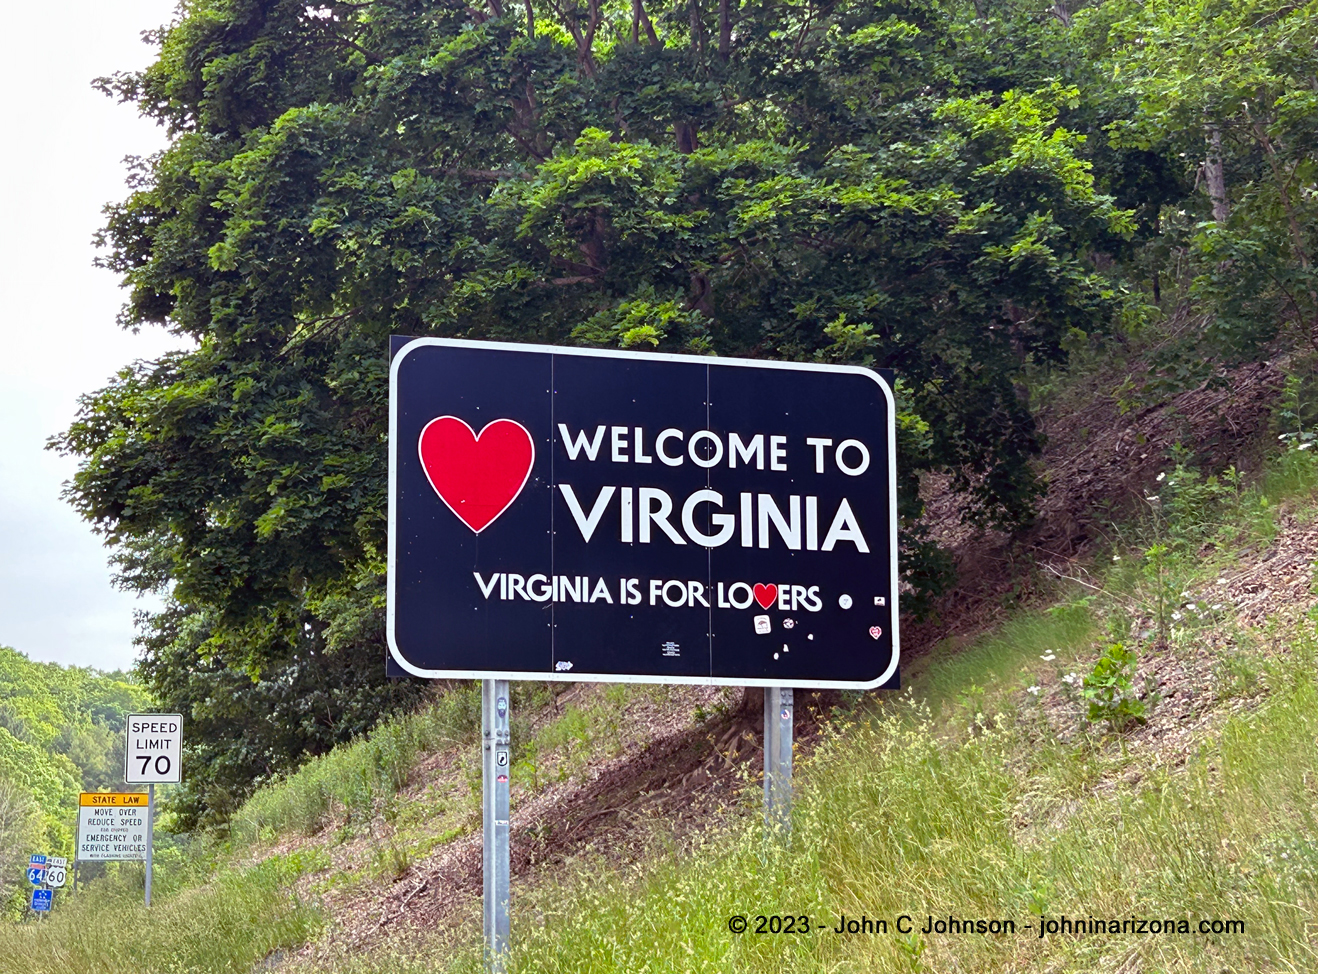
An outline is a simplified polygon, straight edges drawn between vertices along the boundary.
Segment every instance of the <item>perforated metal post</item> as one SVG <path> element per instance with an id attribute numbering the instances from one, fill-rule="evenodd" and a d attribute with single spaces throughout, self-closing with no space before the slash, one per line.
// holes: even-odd
<path id="1" fill-rule="evenodd" d="M 153 875 L 153 839 L 154 817 L 154 784 L 148 783 L 147 828 L 145 858 L 145 905 L 148 909 L 151 904 L 152 883 Z"/>
<path id="2" fill-rule="evenodd" d="M 506 968 L 510 929 L 510 908 L 509 781 L 510 763 L 509 682 L 505 680 L 483 680 L 482 685 L 482 757 L 483 783 L 482 804 L 483 820 L 484 926 L 487 966 L 491 974 L 503 974 Z"/>
<path id="3" fill-rule="evenodd" d="M 764 803 L 766 827 L 771 831 L 780 830 L 784 833 L 790 830 L 792 798 L 792 755 L 794 722 L 793 689 L 780 687 L 766 687 L 764 691 Z"/>

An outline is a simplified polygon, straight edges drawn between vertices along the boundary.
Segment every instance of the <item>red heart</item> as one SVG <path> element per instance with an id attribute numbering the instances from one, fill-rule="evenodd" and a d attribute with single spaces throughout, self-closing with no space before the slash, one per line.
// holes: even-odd
<path id="1" fill-rule="evenodd" d="M 776 584 L 771 583 L 767 585 L 756 583 L 753 588 L 753 594 L 755 599 L 763 609 L 768 609 L 777 597 L 778 589 Z"/>
<path id="2" fill-rule="evenodd" d="M 533 439 L 524 427 L 511 419 L 497 419 L 487 424 L 478 435 L 465 421 L 452 416 L 443 416 L 430 421 L 421 432 L 418 447 L 422 466 L 431 485 L 449 509 L 477 535 L 501 515 L 519 495 L 529 477 L 534 461 Z"/>
<path id="3" fill-rule="evenodd" d="M 882 630 L 879 626 L 874 626 L 869 629 L 870 636 L 876 640 L 880 638 L 882 634 Z"/>

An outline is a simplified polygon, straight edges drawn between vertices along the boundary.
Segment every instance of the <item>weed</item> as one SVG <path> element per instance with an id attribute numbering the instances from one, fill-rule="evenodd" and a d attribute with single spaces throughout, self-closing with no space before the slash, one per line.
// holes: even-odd
<path id="1" fill-rule="evenodd" d="M 1146 724 L 1149 710 L 1155 705 L 1157 698 L 1150 681 L 1146 681 L 1145 694 L 1142 699 L 1137 693 L 1134 684 L 1138 659 L 1135 652 L 1117 641 L 1108 645 L 1082 683 L 1079 696 L 1087 705 L 1087 720 L 1092 723 L 1105 722 L 1113 732 L 1120 733 L 1137 724 Z"/>
<path id="2" fill-rule="evenodd" d="M 1261 671 L 1257 661 L 1239 653 L 1233 653 L 1220 658 L 1214 663 L 1215 696 L 1221 700 L 1237 697 L 1246 698 L 1254 696 L 1261 690 Z"/>
<path id="3" fill-rule="evenodd" d="M 973 731 L 981 727 L 984 708 L 985 688 L 973 683 L 957 696 L 957 703 L 966 713 L 968 725 Z"/>
<path id="4" fill-rule="evenodd" d="M 412 864 L 413 858 L 411 851 L 406 847 L 397 843 L 393 837 L 375 848 L 373 855 L 373 863 L 377 873 L 386 877 L 391 880 L 395 880 L 402 876 Z"/>
<path id="5" fill-rule="evenodd" d="M 916 971 L 921 970 L 921 958 L 928 945 L 919 932 L 913 932 L 898 936 L 897 944 L 907 964 L 909 970 Z"/>

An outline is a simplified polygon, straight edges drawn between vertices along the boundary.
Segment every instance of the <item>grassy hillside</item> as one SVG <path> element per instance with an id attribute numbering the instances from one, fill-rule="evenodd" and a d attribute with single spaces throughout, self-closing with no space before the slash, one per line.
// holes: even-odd
<path id="1" fill-rule="evenodd" d="M 790 839 L 762 834 L 753 763 L 743 764 L 743 798 L 691 831 L 669 817 L 650 817 L 631 846 L 603 840 L 519 873 L 514 885 L 515 971 L 1095 971 L 1310 970 L 1318 959 L 1308 935 L 1318 901 L 1318 822 L 1314 816 L 1318 726 L 1318 463 L 1303 439 L 1291 437 L 1255 486 L 1172 462 L 1147 496 L 1145 517 L 1112 524 L 1113 546 L 1083 563 L 1051 563 L 1051 593 L 966 645 L 948 642 L 907 668 L 907 692 L 839 704 L 798 769 L 796 813 Z M 94 961 L 118 960 L 146 971 L 474 971 L 480 968 L 478 904 L 451 865 L 478 837 L 474 698 L 459 684 L 418 714 L 394 721 L 258 793 L 235 819 L 226 845 L 197 848 L 164 875 L 159 904 L 148 921 L 126 874 L 64 903 L 47 924 L 0 929 L 0 973 L 34 950 L 51 951 L 51 972 L 82 971 Z M 667 688 L 579 688 L 556 699 L 540 684 L 519 687 L 515 819 L 535 820 L 537 801 L 565 786 L 589 788 L 611 764 L 644 761 L 635 726 L 677 710 L 697 726 L 716 726 L 732 698 L 716 692 L 696 703 Z M 1090 932 L 1037 936 L 1040 917 L 1187 923 L 1189 932 Z M 922 934 L 929 916 L 1016 923 L 1015 935 Z M 809 933 L 753 933 L 759 915 L 809 917 Z M 842 916 L 886 921 L 887 933 L 834 934 Z M 731 917 L 748 917 L 752 932 L 730 933 Z M 682 800 L 690 775 L 671 787 Z M 1214 934 L 1212 923 L 1244 924 Z"/>
<path id="2" fill-rule="evenodd" d="M 945 648 L 919 664 L 907 694 L 857 711 L 803 764 L 791 841 L 765 836 L 755 814 L 728 822 L 694 848 L 655 853 L 639 868 L 619 868 L 605 852 L 520 895 L 514 920 L 515 971 L 1096 971 L 1312 970 L 1318 960 L 1310 936 L 1318 894 L 1318 820 L 1315 816 L 1318 640 L 1318 510 L 1313 493 L 1318 473 L 1312 454 L 1295 446 L 1277 460 L 1258 489 L 1172 466 L 1149 496 L 1150 518 L 1125 528 L 1126 543 L 1104 555 L 1104 568 L 1060 584 L 1061 602 L 1024 614 L 968 649 Z M 362 972 L 446 969 L 429 955 L 393 956 L 386 946 L 375 956 L 323 952 L 310 968 Z M 1176 933 L 1140 931 L 1037 937 L 1040 917 L 1175 922 Z M 930 917 L 1014 921 L 1015 936 L 921 934 Z M 809 933 L 754 934 L 758 915 L 809 917 Z M 886 934 L 832 933 L 842 916 L 887 920 Z M 448 968 L 479 970 L 479 945 L 468 938 Z M 729 933 L 731 917 L 747 917 L 753 932 Z M 1213 933 L 1224 921 L 1243 926 Z"/>

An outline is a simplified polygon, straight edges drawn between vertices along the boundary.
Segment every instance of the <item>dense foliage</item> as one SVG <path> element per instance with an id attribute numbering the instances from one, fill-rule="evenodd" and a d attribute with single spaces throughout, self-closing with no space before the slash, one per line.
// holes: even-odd
<path id="1" fill-rule="evenodd" d="M 91 397 L 60 445 L 83 459 L 70 498 L 113 544 L 126 586 L 171 592 L 173 607 L 150 622 L 142 671 L 161 701 L 207 726 L 186 821 L 223 817 L 253 784 L 354 733 L 419 691 L 383 680 L 382 647 L 386 337 L 393 332 L 856 363 L 893 368 L 900 374 L 904 571 L 917 599 L 942 585 L 941 560 L 919 533 L 921 472 L 946 470 L 968 498 L 967 516 L 1010 527 L 1027 523 L 1039 486 L 1031 459 L 1039 448 L 1022 376 L 1102 336 L 1134 335 L 1193 295 L 1210 321 L 1167 347 L 1167 376 L 1197 375 L 1274 337 L 1281 322 L 1308 328 L 1318 307 L 1314 292 L 1314 4 L 1286 8 L 1197 0 L 1147 8 L 1122 0 L 1079 10 L 1002 1 L 684 0 L 671 5 L 578 0 L 466 3 L 192 0 L 154 38 L 161 55 L 147 71 L 101 82 L 170 130 L 170 148 L 137 164 L 129 199 L 108 209 L 105 262 L 132 287 L 123 325 L 160 323 L 195 342 L 195 349 L 132 367 Z"/>
<path id="2" fill-rule="evenodd" d="M 0 645 L 0 911 L 16 909 L 24 891 L 24 866 L 32 853 L 72 854 L 79 791 L 123 788 L 126 715 L 146 709 L 148 697 L 143 687 L 121 672 L 102 673 L 89 669 L 34 662 L 15 650 Z"/>

